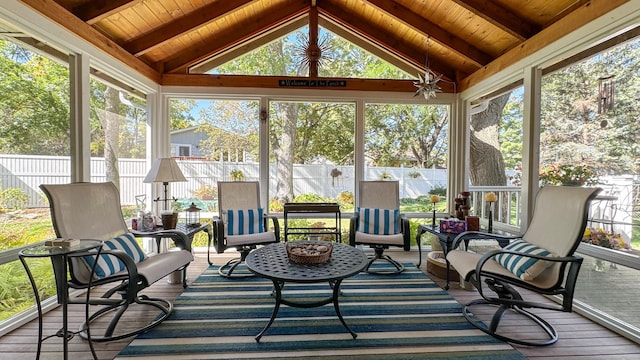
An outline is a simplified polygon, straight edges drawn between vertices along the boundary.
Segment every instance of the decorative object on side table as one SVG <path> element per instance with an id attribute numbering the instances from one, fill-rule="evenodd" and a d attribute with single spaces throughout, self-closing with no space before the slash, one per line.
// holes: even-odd
<path id="1" fill-rule="evenodd" d="M 448 219 L 444 219 L 440 221 L 440 232 L 445 233 L 458 234 L 467 231 L 467 225 L 466 221 L 455 218 Z"/>
<path id="2" fill-rule="evenodd" d="M 440 201 L 440 197 L 437 195 L 434 194 L 430 196 L 430 199 L 433 205 L 432 216 L 432 227 L 436 228 L 436 204 Z"/>
<path id="3" fill-rule="evenodd" d="M 170 200 L 176 201 L 176 197 L 168 198 L 168 186 L 169 182 L 185 182 L 187 181 L 174 158 L 160 158 L 155 160 L 151 168 L 143 181 L 146 183 L 162 182 L 163 186 L 164 199 L 159 197 L 153 200 L 154 202 L 163 201 L 163 210 L 170 210 L 166 203 Z"/>
<path id="4" fill-rule="evenodd" d="M 195 227 L 200 226 L 200 213 L 201 209 L 196 206 L 195 203 L 192 202 L 190 206 L 185 210 L 186 212 L 186 225 L 190 227 Z"/>
<path id="5" fill-rule="evenodd" d="M 479 217 L 475 216 L 466 216 L 465 220 L 467 223 L 467 231 L 479 231 L 480 229 Z"/>
<path id="6" fill-rule="evenodd" d="M 493 205 L 497 198 L 496 194 L 492 192 L 488 192 L 485 196 L 485 200 L 489 203 L 489 207 L 488 226 L 488 232 L 492 234 L 493 228 Z"/>
<path id="7" fill-rule="evenodd" d="M 166 210 L 161 213 L 161 217 L 162 225 L 163 229 L 167 230 L 171 229 L 175 229 L 177 225 L 178 215 L 178 213 L 173 211 L 174 210 Z"/>

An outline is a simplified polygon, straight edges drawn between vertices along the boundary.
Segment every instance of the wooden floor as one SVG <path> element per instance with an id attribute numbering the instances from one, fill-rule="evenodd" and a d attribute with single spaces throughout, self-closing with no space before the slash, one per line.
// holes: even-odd
<path id="1" fill-rule="evenodd" d="M 604 328 L 575 313 L 565 313 L 546 311 L 545 318 L 559 331 L 560 339 L 555 345 L 540 348 L 514 346 L 528 358 L 535 359 L 640 359 L 640 345 L 635 343 Z M 20 360 L 25 359 L 35 359 L 37 344 L 37 320 L 32 322 L 0 338 L 0 359 Z M 102 343 L 93 343 L 99 360 L 112 359 L 133 339 L 129 338 L 124 340 Z M 183 291 L 181 284 L 171 284 L 162 279 L 145 292 L 150 296 L 155 296 L 173 299 Z M 70 341 L 69 359 L 82 360 L 92 358 L 88 343 L 77 336 Z M 60 338 L 51 338 L 43 343 L 41 359 L 62 359 L 62 342 Z M 45 315 L 44 324 L 44 335 L 51 334 L 58 330 L 62 320 L 61 312 L 59 308 Z M 195 255 L 196 259 L 188 269 L 188 279 L 194 279 L 207 267 L 206 252 L 196 251 Z M 461 289 L 458 284 L 453 282 L 449 293 L 463 304 L 477 297 L 477 292 Z M 84 307 L 80 305 L 70 305 L 70 329 L 77 329 L 84 316 Z M 141 309 L 133 308 L 125 321 L 135 324 L 143 320 L 152 318 L 157 314 Z M 418 252 L 389 251 L 393 258 L 406 262 L 418 262 Z M 222 265 L 235 254 L 216 255 L 213 260 L 216 265 Z M 518 331 L 525 332 L 532 328 L 518 323 Z M 423 256 L 422 269 L 426 274 L 426 263 Z M 431 276 L 434 280 L 443 286 L 443 280 Z M 96 332 L 100 329 L 92 327 L 92 332 Z M 484 319 L 483 314 L 476 314 Z"/>

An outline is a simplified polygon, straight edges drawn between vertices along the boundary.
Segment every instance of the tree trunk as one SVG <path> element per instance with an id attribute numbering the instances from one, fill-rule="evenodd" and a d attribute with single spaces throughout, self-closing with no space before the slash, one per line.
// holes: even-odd
<path id="1" fill-rule="evenodd" d="M 472 115 L 471 120 L 470 151 L 470 179 L 471 185 L 480 186 L 506 186 L 507 178 L 505 172 L 504 160 L 500 145 L 499 136 L 499 131 L 503 110 L 511 93 L 507 93 L 491 100 L 488 107 L 485 111 Z M 503 222 L 508 222 L 508 203 L 509 199 L 502 197 L 499 202 L 495 204 L 492 216 L 495 220 Z M 482 199 L 475 199 L 476 206 L 481 204 Z"/>
<path id="2" fill-rule="evenodd" d="M 120 103 L 117 90 L 107 87 L 105 94 L 105 152 L 104 150 L 106 180 L 113 182 L 119 189 L 120 182 L 118 166 L 119 138 L 119 113 Z"/>
<path id="3" fill-rule="evenodd" d="M 296 103 L 281 103 L 282 111 L 282 131 L 280 141 L 272 139 L 279 144 L 273 146 L 277 169 L 277 186 L 275 198 L 283 203 L 292 201 L 294 196 L 293 191 L 293 161 L 297 128 L 298 106 Z"/>
<path id="4" fill-rule="evenodd" d="M 471 185 L 478 186 L 505 186 L 507 180 L 505 172 L 504 161 L 500 146 L 499 137 L 499 126 L 503 110 L 511 93 L 508 93 L 491 100 L 487 110 L 471 116 L 470 153 L 470 179 Z"/>

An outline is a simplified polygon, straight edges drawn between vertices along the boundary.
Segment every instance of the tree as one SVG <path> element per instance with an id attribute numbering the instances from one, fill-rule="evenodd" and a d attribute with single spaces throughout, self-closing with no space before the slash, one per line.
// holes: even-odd
<path id="1" fill-rule="evenodd" d="M 509 98 L 510 92 L 489 100 L 488 108 L 484 111 L 471 116 L 470 155 L 470 181 L 472 185 L 481 186 L 506 186 L 506 178 L 504 160 L 499 140 L 500 124 L 504 108 Z"/>
<path id="2" fill-rule="evenodd" d="M 542 91 L 541 162 L 545 164 L 557 163 L 562 164 L 584 164 L 599 173 L 612 175 L 638 172 L 640 165 L 637 160 L 640 156 L 640 131 L 637 125 L 639 113 L 637 105 L 638 93 L 640 86 L 640 64 L 637 60 L 640 56 L 640 42 L 632 41 L 607 51 L 543 77 Z M 614 110 L 598 114 L 598 91 L 599 79 L 612 75 L 615 82 Z"/>
<path id="3" fill-rule="evenodd" d="M 10 42 L 0 40 L 0 100 L 0 151 L 5 153 L 43 155 L 68 155 L 70 151 L 69 142 L 69 77 L 68 68 Z"/>
<path id="4" fill-rule="evenodd" d="M 292 179 L 294 163 L 329 162 L 338 165 L 353 164 L 354 146 L 355 108 L 354 104 L 286 101 L 274 101 L 269 110 L 271 156 L 277 167 L 278 186 L 275 197 L 281 201 L 289 201 L 293 198 Z M 383 166 L 401 163 L 419 164 L 419 166 L 443 166 L 446 162 L 446 141 L 442 140 L 448 121 L 448 107 L 396 106 L 367 107 L 367 121 L 372 124 L 367 148 L 375 163 Z M 230 74 L 277 75 L 306 76 L 306 61 L 301 57 L 308 43 L 308 37 L 302 32 L 281 39 L 216 68 L 215 72 Z M 320 40 L 323 58 L 319 73 L 323 77 L 382 78 L 409 78 L 409 75 L 344 40 L 323 31 Z M 238 145 L 240 138 L 233 139 L 233 133 L 223 134 L 224 130 L 219 130 L 217 142 L 223 142 L 226 137 Z M 216 122 L 225 123 L 220 113 Z M 207 148 L 211 148 L 215 141 L 207 143 Z"/>
<path id="5" fill-rule="evenodd" d="M 369 105 L 366 109 L 366 132 L 367 136 L 365 145 L 366 153 L 371 162 L 378 166 L 415 166 L 421 168 L 438 167 L 442 168 L 446 167 L 446 155 L 447 149 L 446 134 L 449 118 L 449 106 L 385 104 L 386 105 Z"/>
<path id="6" fill-rule="evenodd" d="M 118 90 L 108 86 L 105 92 L 105 109 L 103 121 L 105 132 L 105 155 L 104 153 L 105 165 L 106 179 L 114 183 L 119 188 L 120 181 L 118 165 L 119 151 L 119 121 L 120 117 L 119 113 L 120 103 L 118 94 Z"/>

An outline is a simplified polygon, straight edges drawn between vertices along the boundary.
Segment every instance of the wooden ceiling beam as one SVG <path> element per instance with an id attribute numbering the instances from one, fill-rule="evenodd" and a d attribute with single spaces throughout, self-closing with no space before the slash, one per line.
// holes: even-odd
<path id="1" fill-rule="evenodd" d="M 96 23 L 105 18 L 111 15 L 142 2 L 144 0 L 93 0 L 77 6 L 70 10 L 82 20 L 91 25 Z"/>
<path id="2" fill-rule="evenodd" d="M 240 9 L 253 1 L 250 0 L 225 0 L 225 1 L 211 3 L 193 12 L 188 15 L 179 17 L 172 21 L 161 26 L 146 34 L 122 44 L 125 49 L 136 56 L 140 56 L 170 40 L 174 39 L 182 35 L 216 20 L 221 17 Z"/>
<path id="3" fill-rule="evenodd" d="M 383 60 L 404 71 L 409 74 L 415 74 L 424 72 L 424 66 L 407 61 L 407 60 L 378 47 L 371 43 L 366 39 L 350 30 L 351 29 L 346 29 L 339 23 L 333 21 L 323 16 L 318 19 L 321 26 L 357 46 L 373 54 Z"/>
<path id="4" fill-rule="evenodd" d="M 424 57 L 425 55 L 424 48 L 417 48 L 411 44 L 406 43 L 403 39 L 394 36 L 385 30 L 374 26 L 369 22 L 359 17 L 355 14 L 347 12 L 343 8 L 325 4 L 318 7 L 319 12 L 333 21 L 338 23 L 343 27 L 361 35 L 366 39 L 373 44 L 403 60 L 413 64 L 424 70 Z M 441 74 L 449 80 L 454 80 L 456 72 L 454 68 L 447 63 L 431 55 L 429 61 L 431 69 L 435 72 Z"/>
<path id="5" fill-rule="evenodd" d="M 243 55 L 290 33 L 308 24 L 308 19 L 303 16 L 285 24 L 247 40 L 228 49 L 218 53 L 214 56 L 209 57 L 195 65 L 190 66 L 188 71 L 180 71 L 194 74 L 205 73 L 216 67 L 233 60 Z"/>
<path id="6" fill-rule="evenodd" d="M 267 88 L 286 88 L 290 89 L 293 87 L 284 87 L 279 84 L 283 80 L 305 82 L 311 80 L 307 77 L 260 76 L 238 75 L 182 74 L 164 74 L 162 82 L 162 86 L 192 86 L 207 87 L 252 88 L 266 89 Z M 372 91 L 395 92 L 411 93 L 415 92 L 415 87 L 412 80 L 370 79 L 338 78 L 330 78 L 331 81 L 343 81 L 345 86 L 333 87 L 295 86 L 295 89 L 319 91 L 327 91 L 335 94 L 335 90 Z M 443 90 L 450 92 L 448 88 Z M 444 84 L 445 88 L 449 85 Z"/>
<path id="7" fill-rule="evenodd" d="M 480 0 L 453 0 L 454 2 L 496 26 L 515 37 L 521 42 L 533 36 L 541 30 L 539 26 L 527 20 L 520 17 L 513 12 L 492 1 Z"/>
<path id="8" fill-rule="evenodd" d="M 513 64 L 529 56 L 577 29 L 589 23 L 629 1 L 630 0 L 609 0 L 607 1 L 591 1 L 584 4 L 583 6 L 554 23 L 517 47 L 510 50 L 486 66 L 463 79 L 459 83 L 459 92 L 463 91 L 496 74 Z"/>
<path id="9" fill-rule="evenodd" d="M 488 54 L 480 50 L 463 39 L 443 29 L 434 23 L 424 18 L 413 11 L 399 4 L 385 0 L 367 0 L 370 4 L 385 12 L 399 21 L 437 42 L 451 51 L 457 53 L 471 62 L 480 67 L 489 63 L 493 58 Z"/>
<path id="10" fill-rule="evenodd" d="M 160 67 L 163 68 L 165 73 L 187 73 L 189 67 L 205 60 L 210 57 L 226 51 L 264 33 L 288 23 L 307 13 L 309 9 L 309 4 L 308 0 L 299 0 L 295 1 L 287 1 L 274 8 L 270 9 L 269 13 L 259 18 L 254 19 L 251 27 L 244 23 L 240 23 L 235 26 L 227 28 L 223 32 L 212 34 L 210 39 L 208 39 L 206 48 L 199 42 L 163 62 Z"/>
<path id="11" fill-rule="evenodd" d="M 111 55 L 114 59 L 131 68 L 139 74 L 148 78 L 156 83 L 160 83 L 161 79 L 161 75 L 154 69 L 136 57 L 126 51 L 115 42 L 81 20 L 77 16 L 58 4 L 53 0 L 20 0 L 26 5 L 32 8 L 68 30 L 105 53 Z"/>

